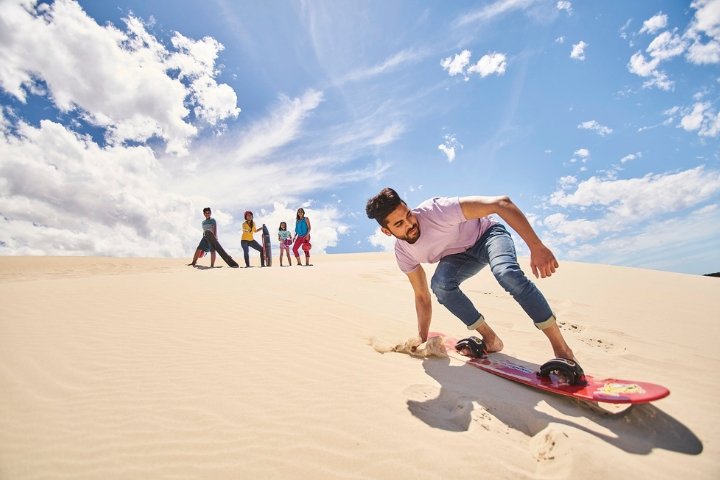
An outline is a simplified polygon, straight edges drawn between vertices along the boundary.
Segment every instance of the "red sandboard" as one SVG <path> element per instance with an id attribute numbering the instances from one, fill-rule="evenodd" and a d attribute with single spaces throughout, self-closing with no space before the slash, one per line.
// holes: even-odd
<path id="1" fill-rule="evenodd" d="M 620 404 L 638 404 L 652 402 L 663 398 L 669 395 L 669 390 L 663 386 L 651 383 L 609 378 L 600 379 L 586 374 L 587 385 L 581 386 L 558 383 L 556 379 L 545 379 L 536 375 L 539 366 L 510 357 L 501 353 L 491 354 L 486 358 L 482 359 L 465 357 L 457 352 L 454 347 L 458 340 L 436 332 L 431 332 L 428 337 L 444 336 L 444 344 L 450 357 L 464 361 L 469 365 L 498 376 L 542 390 L 587 401 Z"/>

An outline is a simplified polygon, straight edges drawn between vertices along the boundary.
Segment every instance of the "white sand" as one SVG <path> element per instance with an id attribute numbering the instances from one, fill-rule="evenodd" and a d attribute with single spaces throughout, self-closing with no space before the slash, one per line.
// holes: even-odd
<path id="1" fill-rule="evenodd" d="M 653 478 L 720 479 L 720 279 L 643 270 L 563 262 L 557 276 L 537 282 L 558 315 L 571 345 L 588 374 L 657 382 L 671 388 L 670 397 L 614 415 L 604 414 L 583 404 L 512 383 L 450 359 L 419 359 L 397 353 L 379 354 L 369 344 L 370 337 L 384 343 L 402 342 L 417 333 L 411 287 L 389 254 L 315 256 L 312 268 L 192 269 L 184 259 L 42 258 L 0 257 L 0 479 L 406 479 L 562 479 Z M 548 343 L 486 270 L 463 286 L 504 340 L 506 354 L 540 364 L 552 355 Z M 468 334 L 463 325 L 435 302 L 432 329 L 458 337 Z"/>

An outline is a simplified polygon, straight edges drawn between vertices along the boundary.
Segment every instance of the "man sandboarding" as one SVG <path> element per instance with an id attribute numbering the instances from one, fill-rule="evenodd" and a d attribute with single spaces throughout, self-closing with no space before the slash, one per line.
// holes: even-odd
<path id="1" fill-rule="evenodd" d="M 539 329 L 549 338 L 555 358 L 570 360 L 569 364 L 576 365 L 574 355 L 564 339 L 546 299 L 533 283 L 525 276 L 517 261 L 513 240 L 503 225 L 493 221 L 488 216 L 496 214 L 518 233 L 530 248 L 532 273 L 537 277 L 550 277 L 559 266 L 552 252 L 542 243 L 519 208 L 506 196 L 491 197 L 479 196 L 429 199 L 411 211 L 393 188 L 385 188 L 367 202 L 366 211 L 368 218 L 377 220 L 384 234 L 396 237 L 395 255 L 399 267 L 408 277 L 414 292 L 419 335 L 422 342 L 427 341 L 432 314 L 431 298 L 426 276 L 421 264 L 439 262 L 429 285 L 439 302 L 464 323 L 469 330 L 477 330 L 483 339 L 473 337 L 458 342 L 457 349 L 466 355 L 476 357 L 503 350 L 503 342 L 468 298 L 459 288 L 460 284 L 488 265 L 499 284 L 514 297 Z M 583 371 L 577 366 L 578 373 Z"/>

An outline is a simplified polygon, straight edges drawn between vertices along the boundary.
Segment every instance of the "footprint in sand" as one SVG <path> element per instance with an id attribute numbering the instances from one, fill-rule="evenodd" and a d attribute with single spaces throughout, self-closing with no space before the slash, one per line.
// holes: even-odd
<path id="1" fill-rule="evenodd" d="M 414 385 L 407 388 L 404 393 L 410 397 L 407 403 L 410 412 L 430 426 L 450 431 L 467 431 L 472 419 L 473 404 L 469 398 L 427 385 Z"/>
<path id="2" fill-rule="evenodd" d="M 579 335 L 578 339 L 585 344 L 595 348 L 600 348 L 607 352 L 620 351 L 625 351 L 625 348 L 618 347 L 613 343 L 603 339 Z M 564 321 L 558 321 L 558 325 L 561 330 L 565 332 L 576 333 L 578 334 L 584 331 L 584 327 L 578 324 Z"/>
<path id="3" fill-rule="evenodd" d="M 537 434 L 531 439 L 529 447 L 539 465 L 538 468 L 542 470 L 548 468 L 551 464 L 554 471 L 564 464 L 571 464 L 571 443 L 568 435 L 554 427 L 549 426 Z"/>

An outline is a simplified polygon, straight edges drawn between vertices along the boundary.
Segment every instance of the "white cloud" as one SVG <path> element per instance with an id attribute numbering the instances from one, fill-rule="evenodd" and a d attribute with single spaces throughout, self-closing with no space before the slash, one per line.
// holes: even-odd
<path id="1" fill-rule="evenodd" d="M 457 19 L 454 23 L 457 26 L 464 26 L 469 24 L 489 21 L 499 16 L 513 11 L 526 9 L 534 4 L 536 0 L 496 0 L 495 2 L 487 4 L 479 9 L 464 15 Z"/>
<path id="2" fill-rule="evenodd" d="M 617 180 L 605 180 L 595 177 L 579 183 L 574 191 L 558 190 L 551 195 L 549 204 L 566 208 L 602 207 L 606 213 L 603 221 L 608 228 L 646 219 L 662 213 L 676 212 L 699 204 L 720 193 L 720 171 L 706 171 L 702 166 L 676 173 L 660 174 L 649 174 L 641 178 Z"/>
<path id="3" fill-rule="evenodd" d="M 398 138 L 406 131 L 404 125 L 398 122 L 396 122 L 386 127 L 379 135 L 369 140 L 369 144 L 377 146 L 384 145 L 394 142 Z"/>
<path id="4" fill-rule="evenodd" d="M 642 53 L 638 51 L 632 55 L 627 67 L 630 72 L 649 79 L 643 83 L 643 88 L 657 88 L 668 91 L 673 89 L 674 83 L 664 71 L 659 70 L 660 64 L 683 54 L 688 61 L 699 65 L 720 63 L 720 0 L 695 0 L 689 6 L 696 10 L 688 27 L 683 34 L 678 34 L 677 29 L 660 33 L 652 40 L 646 50 L 650 58 L 646 59 Z M 644 22 L 640 32 L 653 34 L 668 27 L 668 17 L 661 12 Z"/>
<path id="5" fill-rule="evenodd" d="M 285 95 L 280 95 L 277 104 L 267 117 L 259 120 L 247 127 L 232 149 L 232 157 L 236 163 L 240 163 L 264 158 L 296 138 L 299 134 L 302 123 L 320 104 L 323 99 L 323 92 L 310 89 L 304 92 L 302 96 L 295 98 L 291 98 Z"/>
<path id="6" fill-rule="evenodd" d="M 215 82 L 215 63 L 222 46 L 209 36 L 196 42 L 178 33 L 171 35 L 172 49 L 161 44 L 137 18 L 126 19 L 127 31 L 98 26 L 74 1 L 60 0 L 28 11 L 6 0 L 0 12 L 0 21 L 14 24 L 9 40 L 0 46 L 0 87 L 23 103 L 29 94 L 48 96 L 69 119 L 66 126 L 44 118 L 33 126 L 4 106 L 0 113 L 0 254 L 151 256 L 183 257 L 191 255 L 200 237 L 201 207 L 211 206 L 218 221 L 221 241 L 227 249 L 239 251 L 239 211 L 266 208 L 269 220 L 285 214 L 286 206 L 308 205 L 313 215 L 313 251 L 319 252 L 336 244 L 339 236 L 349 232 L 336 203 L 324 208 L 306 199 L 316 191 L 382 177 L 389 166 L 379 160 L 369 166 L 347 167 L 355 151 L 326 153 L 335 138 L 333 134 L 317 135 L 300 150 L 294 145 L 315 110 L 323 103 L 323 92 L 311 89 L 294 98 L 282 95 L 264 118 L 257 112 L 255 122 L 244 124 L 239 134 L 194 139 L 202 125 L 213 125 L 236 114 L 234 91 Z M 379 146 L 393 140 L 405 129 L 399 121 L 379 129 L 369 139 Z M 106 141 L 98 142 L 90 136 L 76 132 L 86 130 L 87 122 L 106 129 Z M 49 54 L 44 48 L 28 49 L 39 44 L 24 28 L 36 27 L 36 35 L 55 44 Z M 158 138 L 164 139 L 170 154 L 186 151 L 186 156 L 163 155 L 147 145 Z M 40 85 L 29 72 L 41 71 L 43 81 Z M 180 134 L 172 125 L 187 125 L 188 131 Z M 81 61 L 79 74 L 67 65 Z"/>
<path id="7" fill-rule="evenodd" d="M 620 159 L 621 164 L 636 160 L 637 159 L 642 157 L 642 153 L 641 152 L 637 152 L 633 154 L 629 154 L 625 156 Z"/>
<path id="8" fill-rule="evenodd" d="M 583 41 L 581 41 L 573 45 L 571 52 L 570 57 L 576 60 L 585 61 L 585 49 L 590 45 Z"/>
<path id="9" fill-rule="evenodd" d="M 577 126 L 581 129 L 596 131 L 600 136 L 606 136 L 614 131 L 610 128 L 600 124 L 594 120 L 583 122 Z"/>
<path id="10" fill-rule="evenodd" d="M 569 220 L 566 214 L 560 213 L 557 213 L 546 216 L 542 222 L 543 226 L 552 230 L 554 236 L 558 236 L 562 238 L 561 243 L 574 245 L 574 244 L 594 239 L 600 234 L 602 226 L 600 222 L 581 219 Z"/>
<path id="11" fill-rule="evenodd" d="M 125 19 L 126 30 L 122 31 L 112 25 L 100 26 L 72 0 L 60 0 L 50 4 L 36 5 L 34 1 L 5 1 L 0 12 L 0 19 L 5 25 L 6 34 L 0 44 L 0 86 L 23 103 L 29 94 L 40 94 L 40 85 L 47 89 L 47 95 L 63 113 L 77 113 L 79 118 L 106 130 L 106 141 L 116 145 L 127 141 L 142 142 L 155 137 L 162 139 L 169 153 L 185 154 L 190 142 L 198 133 L 198 126 L 192 123 L 190 106 L 196 117 L 212 125 L 238 115 L 237 99 L 230 86 L 215 83 L 215 61 L 222 45 L 211 39 L 194 41 L 177 34 L 172 38 L 177 51 L 171 52 L 148 33 L 142 22 L 131 16 Z M 176 79 L 169 71 L 176 69 L 179 73 Z"/>
<path id="12" fill-rule="evenodd" d="M 568 15 L 572 15 L 572 4 L 570 1 L 564 0 L 559 0 L 556 4 L 556 8 L 561 11 L 565 11 Z"/>
<path id="13" fill-rule="evenodd" d="M 442 151 L 446 156 L 449 163 L 450 163 L 454 160 L 456 155 L 455 152 L 455 148 L 451 146 L 449 146 L 445 144 L 440 144 L 439 146 L 438 144 L 438 149 Z"/>
<path id="14" fill-rule="evenodd" d="M 579 149 L 574 152 L 574 156 L 585 159 L 589 157 L 590 156 L 590 152 L 589 150 L 585 148 L 580 148 L 582 149 Z"/>
<path id="15" fill-rule="evenodd" d="M 690 264 L 696 273 L 709 273 L 716 271 L 706 265 L 716 265 L 720 260 L 714 247 L 720 237 L 720 209 L 715 205 L 709 205 L 668 217 L 664 216 L 644 224 L 637 223 L 626 229 L 601 238 L 594 242 L 580 242 L 573 244 L 556 244 L 565 247 L 562 256 L 572 259 L 598 262 L 606 264 L 628 265 L 674 271 L 687 271 Z M 699 245 L 699 255 L 676 255 L 677 252 L 686 249 L 688 244 Z M 561 235 L 553 236 L 554 240 L 562 240 Z"/>
<path id="16" fill-rule="evenodd" d="M 680 122 L 681 127 L 687 131 L 691 131 L 698 130 L 701 126 L 704 119 L 704 114 L 706 109 L 710 106 L 705 103 L 696 103 L 694 106 L 692 111 L 686 115 L 683 116 Z"/>
<path id="17" fill-rule="evenodd" d="M 630 72 L 642 77 L 646 77 L 651 76 L 661 61 L 658 59 L 653 59 L 647 60 L 641 52 L 637 52 L 632 55 L 628 64 L 628 69 Z"/>
<path id="18" fill-rule="evenodd" d="M 388 251 L 386 252 L 394 251 L 396 240 L 394 237 L 386 235 L 381 230 L 379 226 L 369 238 L 368 236 L 368 242 L 373 246 L 383 251 Z"/>
<path id="19" fill-rule="evenodd" d="M 340 84 L 351 81 L 359 81 L 375 77 L 397 70 L 400 66 L 415 63 L 426 57 L 427 52 L 411 49 L 406 49 L 392 55 L 379 64 L 371 67 L 355 70 L 338 80 Z"/>
<path id="20" fill-rule="evenodd" d="M 720 113 L 715 112 L 712 108 L 710 102 L 696 102 L 693 107 L 692 110 L 683 115 L 680 121 L 680 127 L 687 131 L 698 131 L 699 136 L 706 137 L 716 137 L 720 135 Z"/>
<path id="21" fill-rule="evenodd" d="M 164 187 L 162 167 L 148 147 L 99 147 L 91 139 L 77 134 L 54 122 L 43 120 L 37 128 L 20 122 L 17 135 L 0 136 L 0 198 L 2 221 L 0 251 L 4 254 L 76 255 L 89 253 L 114 256 L 182 256 L 191 249 L 191 243 L 199 241 L 191 220 L 199 217 L 200 208 L 192 198 L 175 194 Z"/>
<path id="22" fill-rule="evenodd" d="M 646 50 L 653 59 L 657 59 L 659 61 L 663 61 L 680 55 L 685 51 L 686 43 L 682 37 L 675 33 L 665 31 L 657 36 L 649 45 Z"/>
<path id="23" fill-rule="evenodd" d="M 470 61 L 471 52 L 466 49 L 460 53 L 450 57 L 445 58 L 441 60 L 441 66 L 447 71 L 450 76 L 463 75 L 465 74 L 465 69 Z"/>
<path id="24" fill-rule="evenodd" d="M 291 205 L 285 202 L 274 202 L 271 210 L 262 209 L 253 213 L 258 224 L 265 224 L 269 230 L 273 247 L 273 255 L 277 256 L 279 252 L 277 248 L 277 233 L 281 222 L 286 222 L 289 231 L 294 232 L 297 208 L 302 207 L 305 211 L 305 216 L 311 220 L 311 254 L 325 253 L 328 248 L 336 246 L 340 236 L 348 233 L 350 227 L 343 222 L 343 213 L 334 204 L 321 207 L 308 206 L 314 202 L 300 202 L 296 205 Z"/>
<path id="25" fill-rule="evenodd" d="M 647 20 L 643 22 L 643 26 L 640 30 L 640 33 L 646 33 L 653 34 L 660 30 L 666 28 L 668 21 L 668 17 L 660 11 L 659 13 Z"/>
<path id="26" fill-rule="evenodd" d="M 560 36 L 555 39 L 555 43 L 562 44 L 564 44 L 565 40 L 565 38 L 564 36 Z"/>
<path id="27" fill-rule="evenodd" d="M 451 163 L 455 160 L 456 156 L 456 148 L 462 149 L 463 146 L 457 140 L 455 135 L 451 134 L 444 135 L 444 143 L 438 145 L 438 149 L 444 153 L 449 163 Z"/>
<path id="28" fill-rule="evenodd" d="M 690 6 L 697 10 L 685 35 L 688 40 L 692 42 L 688 50 L 686 57 L 691 63 L 698 64 L 713 64 L 720 63 L 720 0 L 694 0 Z"/>
<path id="29" fill-rule="evenodd" d="M 471 52 L 466 49 L 460 53 L 450 57 L 445 58 L 441 60 L 441 66 L 447 71 L 450 76 L 463 75 L 465 81 L 469 81 L 469 75 L 475 73 L 479 74 L 483 78 L 492 74 L 501 75 L 505 73 L 507 65 L 506 56 L 501 53 L 493 52 L 485 55 L 478 60 L 475 64 L 468 67 L 470 64 Z"/>
<path id="30" fill-rule="evenodd" d="M 467 74 L 478 73 L 482 78 L 492 74 L 501 75 L 505 73 L 507 65 L 506 58 L 504 54 L 494 52 L 483 56 L 475 65 L 473 65 L 467 69 Z"/>
<path id="31" fill-rule="evenodd" d="M 720 211 L 717 200 L 720 190 L 720 172 L 699 167 L 688 170 L 620 180 L 612 178 L 603 179 L 595 177 L 576 183 L 568 176 L 542 208 L 547 212 L 541 222 L 543 240 L 561 257 L 612 264 L 632 265 L 669 270 L 687 271 L 690 257 L 673 255 L 690 243 L 698 246 L 702 256 L 695 263 L 701 267 L 709 261 L 720 260 L 715 247 L 720 236 Z"/>

